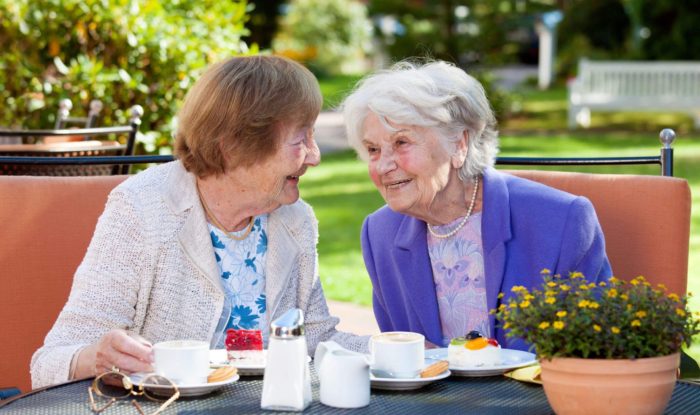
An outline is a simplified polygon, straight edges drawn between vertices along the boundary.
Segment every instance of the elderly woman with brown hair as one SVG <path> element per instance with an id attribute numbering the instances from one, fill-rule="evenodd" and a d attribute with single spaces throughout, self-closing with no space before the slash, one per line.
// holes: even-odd
<path id="1" fill-rule="evenodd" d="M 540 270 L 547 268 L 566 277 L 570 271 L 581 271 L 592 281 L 604 280 L 611 275 L 602 232 L 592 205 L 588 200 L 493 169 L 498 147 L 496 120 L 481 84 L 459 68 L 444 62 L 416 65 L 405 62 L 364 79 L 343 104 L 349 141 L 368 164 L 370 177 L 388 205 L 366 217 L 362 230 L 362 252 L 373 286 L 373 307 L 380 329 L 420 332 L 435 345 L 446 346 L 452 339 L 474 330 L 495 338 L 505 347 L 527 350 L 529 346 L 518 340 L 507 339 L 489 311 L 508 299 L 512 287 L 540 285 Z M 506 293 L 503 301 L 498 293 Z"/>
<path id="2" fill-rule="evenodd" d="M 332 339 L 350 349 L 366 350 L 368 339 L 336 331 L 337 318 L 330 316 L 317 272 L 317 220 L 309 206 L 299 199 L 299 181 L 309 167 L 317 166 L 321 158 L 313 134 L 313 125 L 323 102 L 316 79 L 306 68 L 286 58 L 267 56 L 236 57 L 211 67 L 190 90 L 179 113 L 175 147 L 177 161 L 148 169 L 128 179 L 112 191 L 87 252 L 76 273 L 70 297 L 42 347 L 33 356 L 31 367 L 34 388 L 102 373 L 115 367 L 126 373 L 152 370 L 151 342 L 179 339 L 206 340 L 214 348 L 223 348 L 227 328 L 261 329 L 266 344 L 270 322 L 294 306 L 303 310 L 309 351 L 313 352 L 318 342 Z"/>

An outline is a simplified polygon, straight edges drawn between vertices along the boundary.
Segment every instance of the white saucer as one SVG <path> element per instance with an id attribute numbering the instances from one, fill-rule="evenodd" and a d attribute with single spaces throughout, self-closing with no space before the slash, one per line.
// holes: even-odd
<path id="1" fill-rule="evenodd" d="M 407 379 L 375 377 L 374 375 L 370 374 L 370 378 L 371 388 L 375 389 L 401 391 L 418 389 L 438 380 L 446 378 L 451 375 L 451 371 L 448 369 L 443 372 L 433 377 L 423 378 L 411 378 Z"/>
<path id="2" fill-rule="evenodd" d="M 240 376 L 237 374 L 223 381 L 199 384 L 181 385 L 177 385 L 181 397 L 190 397 L 199 396 L 211 393 L 225 386 L 233 383 L 239 380 Z M 156 395 L 162 394 L 170 389 L 168 386 L 153 384 L 144 384 L 143 386 L 148 390 L 153 392 Z M 129 376 L 135 385 L 139 384 L 145 374 L 141 373 L 135 373 Z"/>
<path id="3" fill-rule="evenodd" d="M 535 354 L 523 351 L 511 349 L 501 349 L 502 361 L 500 364 L 491 366 L 470 366 L 460 367 L 450 364 L 449 369 L 456 376 L 475 377 L 494 376 L 501 375 L 506 372 L 514 369 L 535 364 L 537 361 Z M 426 357 L 434 359 L 447 360 L 447 348 L 438 348 L 436 349 L 429 349 L 425 351 Z"/>

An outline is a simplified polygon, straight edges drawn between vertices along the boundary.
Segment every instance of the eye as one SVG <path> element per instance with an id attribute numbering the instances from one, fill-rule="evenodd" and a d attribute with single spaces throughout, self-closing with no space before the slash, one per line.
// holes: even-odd
<path id="1" fill-rule="evenodd" d="M 394 146 L 397 147 L 403 147 L 411 143 L 404 137 L 397 137 L 394 142 Z"/>

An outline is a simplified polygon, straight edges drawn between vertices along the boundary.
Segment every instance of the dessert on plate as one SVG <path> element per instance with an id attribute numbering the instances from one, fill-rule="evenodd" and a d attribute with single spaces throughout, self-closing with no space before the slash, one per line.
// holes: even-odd
<path id="1" fill-rule="evenodd" d="M 501 348 L 496 339 L 492 339 L 485 337 L 478 331 L 471 331 L 465 336 L 452 339 L 448 347 L 448 360 L 451 367 L 482 367 L 495 366 L 502 363 L 501 352 Z"/>
<path id="2" fill-rule="evenodd" d="M 229 329 L 227 331 L 225 343 L 228 357 L 232 362 L 239 360 L 244 360 L 250 363 L 264 363 L 263 343 L 261 330 Z"/>

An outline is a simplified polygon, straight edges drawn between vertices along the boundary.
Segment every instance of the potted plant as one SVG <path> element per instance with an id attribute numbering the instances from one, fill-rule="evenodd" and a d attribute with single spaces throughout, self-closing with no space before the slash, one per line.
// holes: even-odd
<path id="1" fill-rule="evenodd" d="M 555 275 L 545 268 L 542 272 L 544 282 L 540 288 L 530 289 L 517 285 L 494 313 L 511 337 L 520 337 L 533 345 L 540 360 L 542 381 L 548 401 L 557 414 L 623 413 L 646 414 L 661 414 L 670 399 L 677 378 L 681 346 L 690 344 L 692 337 L 700 332 L 700 321 L 692 316 L 687 306 L 687 298 L 666 292 L 664 285 L 653 287 L 641 276 L 627 282 L 613 277 L 607 282 L 591 283 L 580 273 L 571 273 L 567 278 Z"/>

